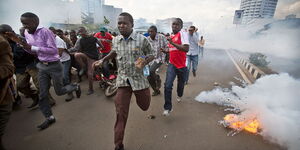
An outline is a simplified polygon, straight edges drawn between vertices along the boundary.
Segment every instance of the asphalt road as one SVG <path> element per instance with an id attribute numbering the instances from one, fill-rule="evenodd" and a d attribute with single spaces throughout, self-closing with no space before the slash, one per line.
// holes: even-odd
<path id="1" fill-rule="evenodd" d="M 173 111 L 169 117 L 162 116 L 163 108 L 163 94 L 152 98 L 151 105 L 147 113 L 140 110 L 136 104 L 134 95 L 131 102 L 130 112 L 125 135 L 124 144 L 126 150 L 231 150 L 276 150 L 282 148 L 265 140 L 261 136 L 243 132 L 233 136 L 226 136 L 229 131 L 217 123 L 226 114 L 220 106 L 209 104 L 204 104 L 193 100 L 201 91 L 214 89 L 213 82 L 217 82 L 223 87 L 230 87 L 232 82 L 240 84 L 235 78 L 242 78 L 224 50 L 205 50 L 204 56 L 200 61 L 199 67 L 196 78 L 190 74 L 190 82 L 185 88 L 183 99 L 181 103 L 176 103 L 176 82 L 173 91 Z M 55 95 L 52 88 L 51 92 L 58 104 L 52 108 L 57 120 L 57 122 L 49 128 L 43 131 L 38 131 L 36 126 L 41 123 L 44 119 L 40 111 L 37 109 L 30 110 L 26 108 L 32 100 L 23 98 L 23 104 L 18 110 L 14 111 L 11 117 L 3 140 L 8 150 L 111 150 L 114 148 L 113 141 L 113 128 L 115 120 L 115 110 L 113 98 L 106 98 L 102 90 L 98 88 L 95 82 L 96 93 L 90 96 L 84 95 L 87 91 L 87 80 L 82 83 L 83 94 L 80 99 L 76 99 L 68 103 L 64 101 L 64 96 L 59 97 Z M 163 82 L 165 78 L 165 67 L 160 72 Z M 147 115 L 154 115 L 155 119 L 149 119 Z"/>

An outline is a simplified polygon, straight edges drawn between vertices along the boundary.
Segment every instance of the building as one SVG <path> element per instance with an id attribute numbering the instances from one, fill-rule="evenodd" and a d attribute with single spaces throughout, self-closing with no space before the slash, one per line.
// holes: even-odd
<path id="1" fill-rule="evenodd" d="M 156 24 L 158 31 L 159 32 L 166 33 L 170 33 L 172 32 L 171 23 L 172 25 L 172 20 L 176 18 L 168 18 L 166 19 L 158 19 L 156 20 Z"/>
<path id="2" fill-rule="evenodd" d="M 242 14 L 242 19 L 241 23 L 244 24 L 251 24 L 252 21 L 253 23 L 253 20 L 262 19 L 268 19 L 273 18 L 276 8 L 278 0 L 242 0 L 241 2 L 240 9 L 243 13 Z"/>
<path id="3" fill-rule="evenodd" d="M 105 18 L 110 22 L 106 26 L 110 28 L 116 28 L 117 26 L 117 19 L 118 15 L 122 12 L 122 9 L 120 8 L 115 8 L 115 7 L 111 5 L 107 5 L 103 4 L 106 2 L 103 0 L 80 0 L 81 6 L 81 12 L 83 20 L 83 23 L 90 24 L 103 24 L 105 19 L 103 18 Z"/>
<path id="4" fill-rule="evenodd" d="M 117 28 L 117 19 L 119 14 L 122 13 L 122 9 L 120 8 L 115 8 L 114 6 L 108 5 L 104 5 L 102 6 L 103 10 L 102 8 L 103 14 L 103 16 L 101 16 L 104 20 L 104 16 L 109 22 L 110 23 L 106 26 L 108 26 L 113 29 Z M 104 21 L 103 19 L 102 24 Z"/>
<path id="5" fill-rule="evenodd" d="M 284 18 L 287 19 L 295 19 L 296 17 L 296 15 L 295 14 L 292 14 L 288 15 Z"/>
<path id="6" fill-rule="evenodd" d="M 192 26 L 193 26 L 193 22 L 183 22 L 183 29 L 187 31 L 188 31 L 189 27 Z"/>
<path id="7" fill-rule="evenodd" d="M 156 25 L 158 29 L 158 32 L 167 33 L 171 33 L 172 31 L 172 23 L 175 18 L 168 18 L 166 19 L 160 19 L 156 20 Z M 183 22 L 183 29 L 186 30 L 191 26 L 193 25 L 193 22 Z"/>

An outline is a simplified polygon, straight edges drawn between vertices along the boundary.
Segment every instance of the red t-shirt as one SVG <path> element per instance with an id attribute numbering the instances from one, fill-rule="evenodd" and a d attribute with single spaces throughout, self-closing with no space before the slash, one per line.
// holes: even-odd
<path id="1" fill-rule="evenodd" d="M 104 40 L 111 40 L 113 39 L 111 35 L 112 34 L 110 34 L 107 32 L 106 32 L 104 37 L 103 35 L 102 37 L 101 32 L 99 32 L 97 33 L 93 36 L 99 39 L 100 39 L 101 42 L 104 47 L 103 49 L 101 48 L 100 47 L 100 52 L 103 53 L 109 53 L 111 50 L 111 43 L 107 41 Z"/>
<path id="2" fill-rule="evenodd" d="M 169 50 L 170 60 L 169 58 L 170 63 L 174 65 L 175 67 L 179 69 L 185 67 L 186 67 L 186 52 L 179 50 L 171 44 L 170 43 L 168 44 Z M 174 35 L 173 33 L 171 36 L 169 37 L 171 37 L 173 42 L 180 45 L 185 44 L 182 40 L 183 38 L 180 31 L 179 33 L 178 31 L 178 33 Z"/>

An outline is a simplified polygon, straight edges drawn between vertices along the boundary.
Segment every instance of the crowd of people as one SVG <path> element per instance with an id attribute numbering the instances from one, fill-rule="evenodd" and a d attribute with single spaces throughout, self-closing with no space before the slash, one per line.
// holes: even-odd
<path id="1" fill-rule="evenodd" d="M 161 87 L 162 81 L 157 71 L 163 64 L 167 64 L 166 78 L 164 84 L 164 98 L 163 115 L 168 116 L 172 110 L 172 95 L 173 83 L 176 77 L 178 78 L 177 87 L 177 101 L 180 102 L 184 93 L 185 84 L 188 84 L 190 68 L 192 68 L 193 76 L 196 76 L 197 67 L 199 59 L 199 55 L 203 54 L 204 38 L 200 38 L 195 26 L 190 26 L 187 33 L 183 29 L 183 21 L 179 18 L 174 19 L 172 23 L 172 34 L 166 35 L 159 33 L 156 26 L 150 26 L 146 36 L 136 32 L 133 29 L 133 17 L 128 13 L 124 12 L 119 15 L 117 24 L 120 35 L 111 35 L 105 27 L 101 27 L 98 33 L 94 34 L 90 34 L 85 27 L 79 27 L 78 31 L 72 30 L 67 34 L 62 30 L 52 27 L 46 28 L 39 25 L 39 17 L 32 12 L 27 12 L 21 15 L 20 19 L 23 26 L 18 35 L 14 32 L 10 25 L 4 24 L 0 25 L 0 83 L 1 87 L 0 98 L 0 150 L 4 149 L 2 142 L 2 136 L 10 115 L 13 101 L 18 102 L 19 92 L 25 96 L 31 98 L 33 102 L 28 108 L 35 108 L 37 105 L 45 118 L 44 122 L 37 126 L 42 131 L 57 121 L 51 108 L 56 102 L 51 95 L 49 90 L 52 85 L 57 95 L 66 95 L 65 101 L 68 102 L 74 99 L 74 92 L 79 99 L 81 95 L 81 88 L 79 83 L 82 79 L 81 76 L 87 75 L 88 81 L 88 89 L 86 94 L 90 95 L 95 92 L 93 87 L 94 77 L 94 70 L 99 67 L 103 68 L 103 75 L 108 79 L 110 75 L 110 71 L 109 60 L 115 59 L 117 64 L 117 77 L 116 82 L 118 89 L 115 97 L 116 119 L 114 130 L 114 136 L 115 150 L 124 150 L 123 142 L 124 134 L 128 116 L 130 101 L 132 94 L 136 96 L 137 105 L 144 111 L 148 110 L 152 96 L 156 96 L 161 94 Z M 70 72 L 72 67 L 77 69 L 77 82 L 72 83 L 72 76 Z M 150 85 L 153 90 L 152 95 L 150 92 Z M 30 84 L 32 79 L 34 87 Z"/>

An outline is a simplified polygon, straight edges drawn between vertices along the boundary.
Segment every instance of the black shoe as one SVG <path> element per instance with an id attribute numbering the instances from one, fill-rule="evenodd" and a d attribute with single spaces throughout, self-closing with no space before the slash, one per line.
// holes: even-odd
<path id="1" fill-rule="evenodd" d="M 77 86 L 75 91 L 76 93 L 76 97 L 79 98 L 80 98 L 81 94 L 81 89 L 79 84 L 75 85 Z"/>
<path id="2" fill-rule="evenodd" d="M 68 93 L 67 96 L 68 97 L 64 100 L 67 102 L 72 101 L 74 97 L 73 94 L 74 93 Z"/>
<path id="3" fill-rule="evenodd" d="M 193 76 L 196 77 L 196 71 L 193 71 Z"/>
<path id="4" fill-rule="evenodd" d="M 26 108 L 28 108 L 30 109 L 38 105 L 38 100 L 34 100 L 32 104 Z"/>
<path id="5" fill-rule="evenodd" d="M 152 96 L 156 96 L 160 94 L 160 90 L 156 90 L 158 91 L 154 91 L 152 94 Z"/>
<path id="6" fill-rule="evenodd" d="M 92 90 L 88 90 L 88 93 L 87 91 L 86 95 L 90 95 L 94 93 L 94 91 Z"/>
<path id="7" fill-rule="evenodd" d="M 47 128 L 52 124 L 56 122 L 56 119 L 55 118 L 51 119 L 47 118 L 49 119 L 47 119 L 40 125 L 36 127 L 39 128 L 41 130 L 43 130 Z"/>
<path id="8" fill-rule="evenodd" d="M 51 107 L 55 106 L 57 104 L 55 102 L 51 102 L 49 103 Z"/>
<path id="9" fill-rule="evenodd" d="M 115 150 L 124 150 L 124 145 L 122 144 L 120 145 L 115 147 Z"/>

